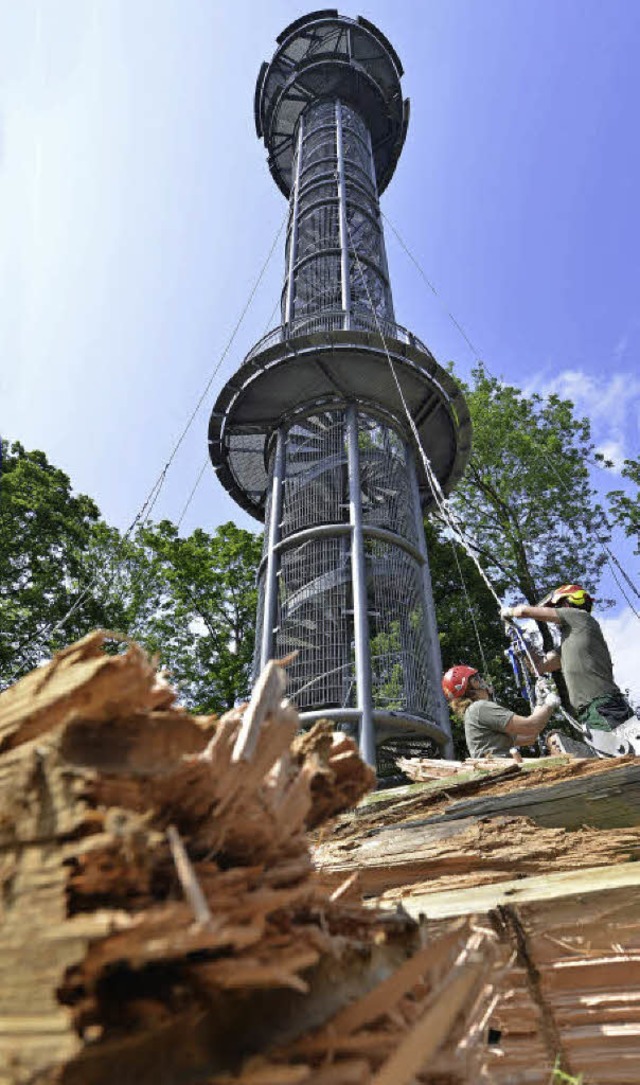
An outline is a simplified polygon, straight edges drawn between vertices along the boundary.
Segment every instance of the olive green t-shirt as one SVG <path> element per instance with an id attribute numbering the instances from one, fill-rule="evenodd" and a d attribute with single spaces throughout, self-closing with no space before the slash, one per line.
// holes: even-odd
<path id="1" fill-rule="evenodd" d="M 471 758 L 490 755 L 506 756 L 514 743 L 514 738 L 505 733 L 505 728 L 514 715 L 513 711 L 488 700 L 473 701 L 466 710 L 464 716 L 465 737 Z"/>
<path id="2" fill-rule="evenodd" d="M 619 689 L 613 678 L 611 656 L 599 625 L 594 617 L 585 611 L 564 607 L 557 609 L 561 634 L 560 656 L 562 673 L 565 679 L 570 700 L 576 712 L 581 712 L 594 698 L 620 693 Z"/>

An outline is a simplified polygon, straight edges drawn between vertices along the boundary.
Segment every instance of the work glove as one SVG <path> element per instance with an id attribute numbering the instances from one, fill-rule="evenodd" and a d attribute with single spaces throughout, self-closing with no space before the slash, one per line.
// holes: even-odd
<path id="1" fill-rule="evenodd" d="M 555 687 L 549 678 L 542 676 L 537 679 L 535 686 L 536 706 L 542 706 L 550 704 L 550 698 L 557 698 Z"/>
<path id="2" fill-rule="evenodd" d="M 501 619 L 506 621 L 513 620 L 514 616 L 514 612 L 513 607 L 505 606 L 500 608 L 499 614 Z"/>
<path id="3" fill-rule="evenodd" d="M 549 707 L 555 709 L 560 707 L 561 702 L 559 697 L 557 693 L 551 693 L 546 699 L 544 703 L 544 707 Z"/>

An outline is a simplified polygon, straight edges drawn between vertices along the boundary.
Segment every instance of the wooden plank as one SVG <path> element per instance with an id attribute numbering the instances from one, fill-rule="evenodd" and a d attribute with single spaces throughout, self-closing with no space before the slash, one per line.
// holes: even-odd
<path id="1" fill-rule="evenodd" d="M 470 817 L 480 818 L 511 814 L 528 817 L 543 826 L 573 829 L 586 825 L 596 828 L 614 828 L 640 825 L 640 759 L 618 765 L 612 764 L 610 769 L 584 778 L 580 776 L 540 786 L 528 787 L 524 781 L 522 788 L 511 792 L 452 803 L 445 812 L 413 824 L 424 825 Z"/>
<path id="2" fill-rule="evenodd" d="M 613 895 L 628 899 L 628 891 L 637 891 L 640 886 L 640 863 L 627 863 L 537 876 L 443 893 L 417 894 L 403 898 L 403 908 L 412 916 L 416 918 L 423 916 L 429 919 L 438 919 L 485 914 L 501 905 L 568 901 L 575 911 L 581 898 L 605 893 L 610 900 Z M 584 910 L 584 901 L 579 906 Z"/>
<path id="3" fill-rule="evenodd" d="M 398 897 L 420 889 L 428 893 L 512 879 L 516 876 L 572 870 L 577 866 L 606 866 L 640 857 L 640 838 L 635 828 L 611 830 L 579 829 L 569 832 L 562 829 L 537 827 L 530 819 L 516 817 L 468 818 L 416 824 L 412 822 L 373 828 L 359 837 L 343 840 L 330 838 L 316 847 L 313 858 L 329 884 L 337 884 L 351 871 L 358 870 L 360 888 L 364 893 Z"/>

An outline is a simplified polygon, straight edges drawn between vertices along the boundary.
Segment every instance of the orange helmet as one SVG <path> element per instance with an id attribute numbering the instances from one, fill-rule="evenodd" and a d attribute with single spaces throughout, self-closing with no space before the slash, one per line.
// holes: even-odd
<path id="1" fill-rule="evenodd" d="M 450 700 L 464 696 L 467 690 L 468 684 L 471 678 L 479 673 L 477 669 L 464 665 L 455 665 L 448 670 L 444 675 L 442 681 L 442 687 L 446 697 Z"/>
<path id="2" fill-rule="evenodd" d="M 541 605 L 556 606 L 564 602 L 573 607 L 590 611 L 593 604 L 593 598 L 590 593 L 579 585 L 573 584 L 569 585 L 563 585 L 550 592 Z"/>

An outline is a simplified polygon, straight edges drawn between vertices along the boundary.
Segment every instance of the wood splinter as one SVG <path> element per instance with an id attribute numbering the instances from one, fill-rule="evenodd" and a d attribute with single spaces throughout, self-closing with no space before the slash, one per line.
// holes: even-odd
<path id="1" fill-rule="evenodd" d="M 175 826 L 171 825 L 167 830 L 167 836 L 178 876 L 187 899 L 193 911 L 196 922 L 203 926 L 211 924 L 213 917 L 179 833 Z"/>
<path id="2" fill-rule="evenodd" d="M 280 708 L 287 680 L 286 672 L 280 661 L 270 660 L 260 675 L 245 713 L 235 743 L 231 761 L 250 760 L 255 749 L 261 726 L 268 716 L 276 714 Z"/>

